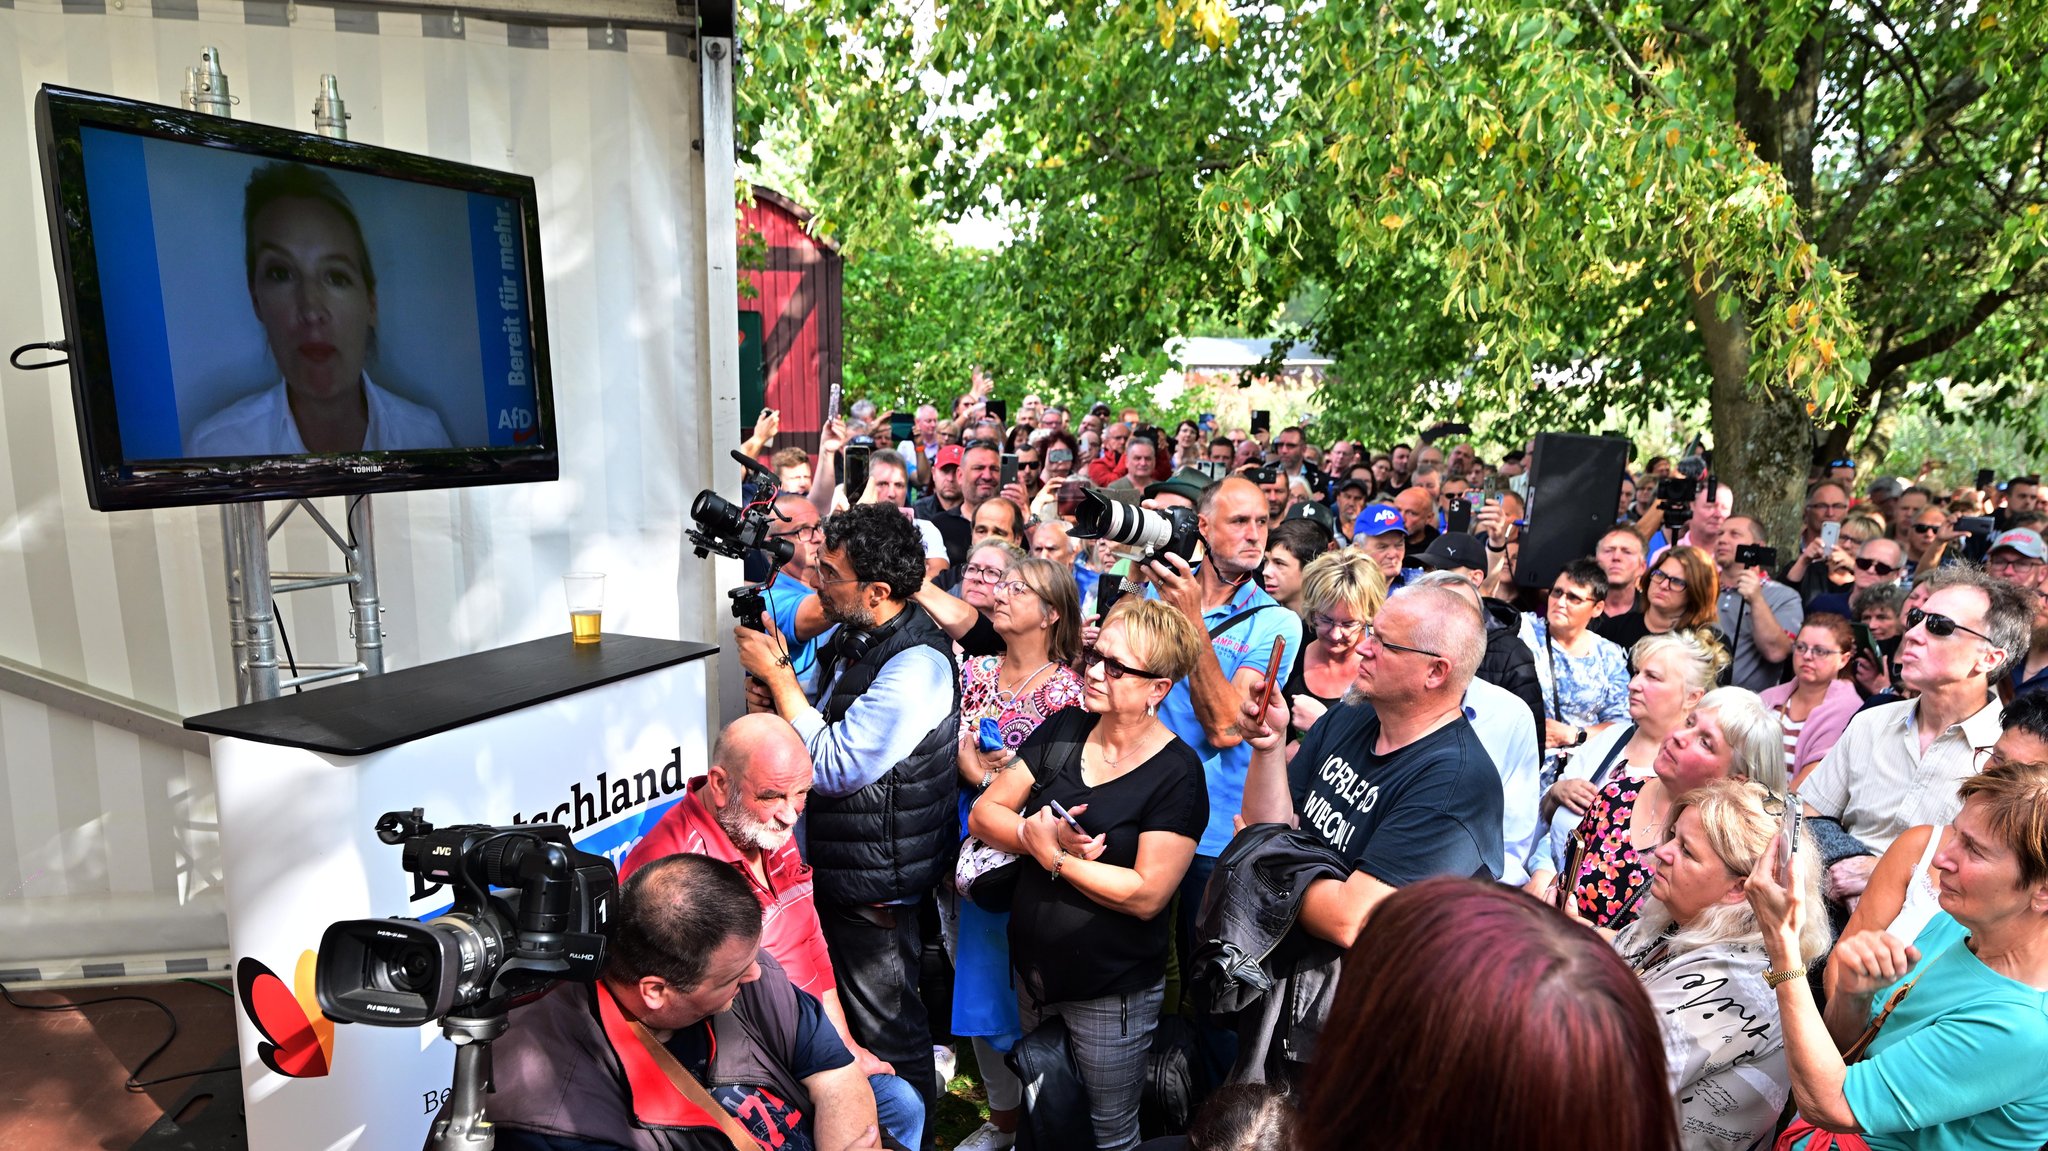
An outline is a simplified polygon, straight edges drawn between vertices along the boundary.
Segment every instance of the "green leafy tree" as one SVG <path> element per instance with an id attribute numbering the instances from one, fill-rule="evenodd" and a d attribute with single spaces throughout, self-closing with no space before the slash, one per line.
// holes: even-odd
<path id="1" fill-rule="evenodd" d="M 1437 416 L 1504 410 L 1506 432 L 1615 423 L 1707 399 L 1718 466 L 1780 539 L 1790 534 L 1815 440 L 1874 461 L 1886 452 L 1901 410 L 1934 379 L 1982 383 L 1996 419 L 2024 405 L 2041 336 L 2044 236 L 2043 14 L 2038 3 L 1818 3 L 1811 0 L 1492 0 L 1237 8 L 1206 0 L 1070 9 L 1023 0 L 922 9 L 831 1 L 759 12 L 748 115 L 789 125 L 811 146 L 807 175 L 851 253 L 901 220 L 995 212 L 1013 223 L 1018 241 L 987 268 L 989 293 L 1046 346 L 1045 375 L 1077 386 L 1109 378 L 1170 334 L 1210 323 L 1265 331 L 1283 302 L 1318 285 L 1319 306 L 1291 330 L 1336 357 L 1341 384 L 1320 397 L 1326 419 L 1370 435 L 1413 428 Z"/>

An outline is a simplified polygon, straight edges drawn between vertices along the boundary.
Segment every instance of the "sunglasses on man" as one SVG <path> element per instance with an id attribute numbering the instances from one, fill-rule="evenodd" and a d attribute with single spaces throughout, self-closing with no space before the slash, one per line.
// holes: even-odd
<path id="1" fill-rule="evenodd" d="M 1906 613 L 1906 625 L 1908 629 L 1924 624 L 1929 635 L 1939 638 L 1948 638 L 1961 631 L 1993 644 L 1992 638 L 1982 632 L 1964 625 L 1945 615 L 1926 612 L 1919 608 L 1913 608 Z"/>
<path id="2" fill-rule="evenodd" d="M 1889 576 L 1900 570 L 1899 566 L 1865 558 L 1858 557 L 1854 562 L 1855 568 L 1860 571 L 1870 572 L 1880 576 Z"/>

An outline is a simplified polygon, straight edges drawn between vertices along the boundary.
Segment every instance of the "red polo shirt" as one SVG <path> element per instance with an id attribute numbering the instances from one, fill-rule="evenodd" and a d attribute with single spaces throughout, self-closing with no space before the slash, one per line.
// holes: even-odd
<path id="1" fill-rule="evenodd" d="M 764 857 L 768 883 L 764 884 L 699 797 L 705 778 L 694 779 L 686 794 L 629 853 L 619 871 L 621 884 L 639 867 L 672 854 L 689 853 L 705 855 L 731 863 L 745 876 L 764 909 L 762 947 L 781 964 L 794 984 L 815 997 L 837 988 L 814 902 L 812 869 L 802 860 L 793 838 Z"/>

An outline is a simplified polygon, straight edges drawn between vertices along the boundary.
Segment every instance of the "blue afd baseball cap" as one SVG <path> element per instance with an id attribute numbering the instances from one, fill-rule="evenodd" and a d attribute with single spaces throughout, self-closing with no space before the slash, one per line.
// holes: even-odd
<path id="1" fill-rule="evenodd" d="M 1390 504 L 1372 504 L 1365 508 L 1356 519 L 1353 529 L 1353 535 L 1377 536 L 1392 532 L 1405 533 L 1405 520 L 1400 508 Z"/>

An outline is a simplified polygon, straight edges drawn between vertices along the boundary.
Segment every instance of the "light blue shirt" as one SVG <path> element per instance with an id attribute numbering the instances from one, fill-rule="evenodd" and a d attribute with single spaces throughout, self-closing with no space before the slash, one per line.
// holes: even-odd
<path id="1" fill-rule="evenodd" d="M 1977 958 L 1950 917 L 1941 912 L 1916 940 L 1925 954 L 1943 940 L 1953 940 L 1907 975 L 1917 981 L 1881 1027 L 1864 1060 L 1848 1066 L 1842 1088 L 1846 1100 L 1873 1151 L 2033 1151 L 2048 1140 L 2048 1081 L 2041 1072 L 2048 1063 L 2048 994 L 1997 973 Z M 1873 1019 L 1897 990 L 1889 986 L 1871 998 Z"/>
<path id="2" fill-rule="evenodd" d="M 1240 668 L 1249 667 L 1285 682 L 1298 656 L 1302 630 L 1300 617 L 1280 605 L 1253 580 L 1248 580 L 1223 605 L 1205 610 L 1202 625 L 1206 632 L 1229 618 L 1256 606 L 1262 609 L 1236 623 L 1212 641 L 1212 647 L 1225 679 L 1233 679 Z M 1234 834 L 1233 820 L 1242 811 L 1242 795 L 1252 749 L 1247 742 L 1223 750 L 1210 743 L 1196 713 L 1188 681 L 1177 682 L 1158 709 L 1158 719 L 1196 751 L 1202 760 L 1209 798 L 1209 819 L 1196 852 L 1205 856 L 1219 856 Z M 1279 668 L 1267 668 L 1273 640 L 1283 635 L 1288 641 Z M 1145 599 L 1158 599 L 1156 588 L 1148 584 L 1143 591 Z"/>
<path id="3" fill-rule="evenodd" d="M 1464 698 L 1464 712 L 1500 775 L 1503 795 L 1502 825 L 1504 844 L 1503 867 L 1499 882 L 1519 887 L 1528 881 L 1527 861 L 1534 850 L 1538 832 L 1540 793 L 1540 753 L 1526 703 L 1510 691 L 1475 677 L 1470 683 Z"/>
<path id="4" fill-rule="evenodd" d="M 813 757 L 814 790 L 831 797 L 847 797 L 879 779 L 912 752 L 920 741 L 951 713 L 957 689 L 957 673 L 949 657 L 926 645 L 907 648 L 889 659 L 868 687 L 836 723 L 828 724 L 815 706 L 805 708 L 790 720 Z M 848 665 L 842 664 L 814 698 L 823 700 Z"/>
<path id="5" fill-rule="evenodd" d="M 809 640 L 795 640 L 797 612 L 803 603 L 816 594 L 814 590 L 787 573 L 779 573 L 763 592 L 773 622 L 788 644 L 788 654 L 800 688 L 807 698 L 812 698 L 820 665 L 819 656 L 836 633 L 837 624 Z"/>

